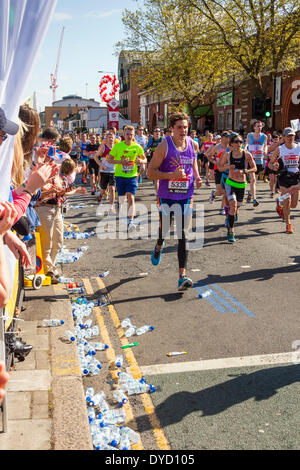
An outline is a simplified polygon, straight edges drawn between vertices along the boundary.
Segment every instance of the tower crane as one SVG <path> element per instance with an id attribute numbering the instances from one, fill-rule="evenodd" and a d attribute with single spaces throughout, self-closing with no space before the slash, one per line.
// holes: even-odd
<path id="1" fill-rule="evenodd" d="M 50 89 L 52 89 L 52 95 L 53 93 L 52 101 L 55 102 L 56 100 L 56 90 L 58 86 L 57 83 L 57 74 L 59 63 L 62 46 L 64 33 L 65 27 L 63 27 L 62 30 L 60 38 L 59 48 L 58 51 L 57 60 L 56 64 L 55 73 L 50 75 L 51 85 L 50 84 Z"/>

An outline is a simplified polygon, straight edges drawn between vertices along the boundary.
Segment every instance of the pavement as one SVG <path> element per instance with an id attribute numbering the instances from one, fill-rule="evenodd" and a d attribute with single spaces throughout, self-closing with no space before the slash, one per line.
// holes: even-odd
<path id="1" fill-rule="evenodd" d="M 246 449 L 300 449 L 300 416 L 298 402 L 300 387 L 300 361 L 293 345 L 300 344 L 300 325 L 298 311 L 300 210 L 292 210 L 294 235 L 285 234 L 283 224 L 274 211 L 275 201 L 270 199 L 266 183 L 258 182 L 258 197 L 261 203 L 257 209 L 245 203 L 236 225 L 237 241 L 233 246 L 227 243 L 223 217 L 219 215 L 219 203 L 207 204 L 211 188 L 203 188 L 196 194 L 195 203 L 204 205 L 204 244 L 202 249 L 189 253 L 189 271 L 194 281 L 194 288 L 182 294 L 177 292 L 177 257 L 176 240 L 167 240 L 160 267 L 153 267 L 149 260 L 155 241 L 149 237 L 138 239 L 100 237 L 99 229 L 103 229 L 105 203 L 99 208 L 94 196 L 79 196 L 71 199 L 71 204 L 85 203 L 85 209 L 69 209 L 65 222 L 84 231 L 98 230 L 98 236 L 84 241 L 66 240 L 66 245 L 71 251 L 84 243 L 89 249 L 75 264 L 62 265 L 63 275 L 84 283 L 85 292 L 91 300 L 106 292 L 111 302 L 109 306 L 94 309 L 93 317 L 100 330 L 99 340 L 109 344 L 109 349 L 98 356 L 103 367 L 98 377 L 81 378 L 76 347 L 63 341 L 63 331 L 73 326 L 69 299 L 63 286 L 42 287 L 40 291 L 27 290 L 21 336 L 35 347 L 24 363 L 18 363 L 11 375 L 8 394 L 9 431 L 6 435 L 0 434 L 0 448 L 91 449 L 91 445 L 83 394 L 87 386 L 93 386 L 98 391 L 104 390 L 109 399 L 116 383 L 115 356 L 124 354 L 124 368 L 137 377 L 143 376 L 158 389 L 156 393 L 131 396 L 126 409 L 127 423 L 141 434 L 141 442 L 134 448 L 147 450 Z M 134 325 L 152 324 L 155 329 L 139 338 L 133 337 L 129 341 L 138 341 L 140 346 L 122 351 L 121 346 L 129 343 L 119 322 L 129 315 Z M 137 194 L 137 203 L 145 203 L 148 211 L 155 203 L 152 182 L 144 180 Z M 41 319 L 53 317 L 65 320 L 65 328 L 41 328 Z M 167 358 L 169 351 L 187 351 L 185 355 Z M 107 270 L 111 272 L 106 279 L 99 279 L 98 274 Z M 206 289 L 212 294 L 203 300 L 198 297 Z M 29 438 L 27 430 L 34 433 L 35 439 Z M 138 217 L 143 222 L 145 213 Z"/>

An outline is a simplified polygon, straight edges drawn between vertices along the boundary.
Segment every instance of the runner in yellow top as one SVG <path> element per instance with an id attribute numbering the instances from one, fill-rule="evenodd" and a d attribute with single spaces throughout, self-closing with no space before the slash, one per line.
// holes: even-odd
<path id="1" fill-rule="evenodd" d="M 134 127 L 130 126 L 126 126 L 124 129 L 124 141 L 115 144 L 110 153 L 108 159 L 109 163 L 116 165 L 115 173 L 116 181 L 116 186 L 119 198 L 120 207 L 125 201 L 127 196 L 128 208 L 128 232 L 132 231 L 136 228 L 133 222 L 135 211 L 135 196 L 138 185 L 137 179 L 138 171 L 138 165 L 146 164 L 146 159 L 142 147 L 135 142 L 135 134 Z"/>

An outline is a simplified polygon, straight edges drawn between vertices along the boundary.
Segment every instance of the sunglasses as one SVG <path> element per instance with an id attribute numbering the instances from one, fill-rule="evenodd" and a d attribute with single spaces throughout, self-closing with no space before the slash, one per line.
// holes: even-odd
<path id="1" fill-rule="evenodd" d="M 243 142 L 244 141 L 238 140 L 233 140 L 232 143 L 242 144 Z"/>
<path id="2" fill-rule="evenodd" d="M 1 132 L 0 134 L 0 138 L 1 136 L 2 141 L 5 141 L 8 137 L 6 133 L 2 134 Z"/>

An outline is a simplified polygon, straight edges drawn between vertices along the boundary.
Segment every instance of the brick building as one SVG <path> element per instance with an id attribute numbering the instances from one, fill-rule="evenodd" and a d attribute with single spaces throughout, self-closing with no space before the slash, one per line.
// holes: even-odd
<path id="1" fill-rule="evenodd" d="M 55 126 L 56 126 L 58 122 L 64 121 L 68 118 L 73 115 L 78 115 L 83 109 L 87 109 L 95 107 L 100 107 L 100 103 L 97 102 L 93 99 L 85 99 L 79 96 L 74 95 L 70 95 L 62 98 L 61 100 L 54 102 L 52 106 L 45 107 L 45 127 L 49 127 L 52 121 Z"/>
<path id="2" fill-rule="evenodd" d="M 140 109 L 139 88 L 137 87 L 135 77 L 137 68 L 141 66 L 141 63 L 139 57 L 139 53 L 133 54 L 126 51 L 122 51 L 119 56 L 118 71 L 118 78 L 120 85 L 119 98 L 120 102 L 119 111 L 122 116 L 130 121 L 132 125 L 137 126 L 140 121 Z"/>

